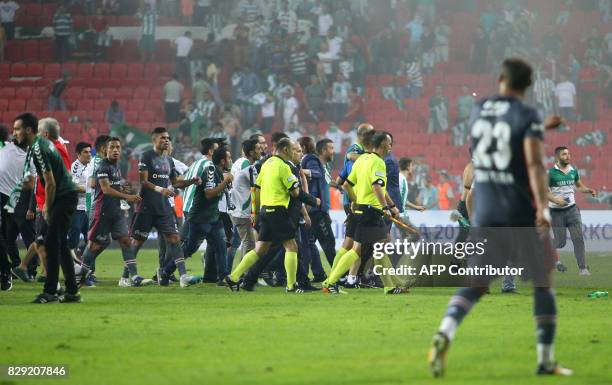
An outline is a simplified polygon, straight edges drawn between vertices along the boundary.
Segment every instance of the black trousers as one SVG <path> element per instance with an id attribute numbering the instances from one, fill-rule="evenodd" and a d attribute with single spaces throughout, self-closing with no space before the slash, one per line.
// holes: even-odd
<path id="1" fill-rule="evenodd" d="M 75 294 L 79 291 L 75 279 L 74 264 L 70 252 L 67 235 L 71 225 L 72 217 L 75 213 L 78 199 L 77 193 L 75 192 L 60 197 L 57 197 L 49 214 L 48 225 L 48 230 L 45 244 L 47 255 L 47 279 L 44 288 L 45 293 L 55 294 L 57 290 L 57 286 L 59 278 L 59 268 L 61 264 L 65 280 L 66 292 L 70 294 Z"/>
<path id="2" fill-rule="evenodd" d="M 332 266 L 336 254 L 335 245 L 335 237 L 331 225 L 332 222 L 329 213 L 320 211 L 316 212 L 311 212 L 310 215 L 312 226 L 310 232 L 310 239 L 307 240 L 310 248 L 310 258 L 320 258 L 318 250 L 316 246 L 316 241 L 318 241 L 325 254 L 327 260 L 330 266 Z M 310 261 L 308 261 L 308 265 L 310 265 Z M 319 261 L 318 265 L 321 265 Z"/>
<path id="3" fill-rule="evenodd" d="M 6 195 L 0 193 L 0 272 L 4 273 L 9 272 L 11 268 L 19 265 L 20 261 L 19 252 L 16 240 L 19 232 L 17 224 L 13 215 L 6 210 L 4 208 L 10 198 Z"/>

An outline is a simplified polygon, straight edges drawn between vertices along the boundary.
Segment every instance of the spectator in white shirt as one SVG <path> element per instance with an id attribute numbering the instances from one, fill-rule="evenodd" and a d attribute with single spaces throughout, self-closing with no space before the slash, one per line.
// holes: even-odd
<path id="1" fill-rule="evenodd" d="M 576 89 L 574 84 L 568 80 L 566 74 L 560 74 L 560 82 L 556 86 L 555 91 L 555 95 L 557 99 L 557 104 L 561 115 L 565 120 L 570 121 L 575 120 L 575 111 Z"/>
<path id="2" fill-rule="evenodd" d="M 18 4 L 14 1 L 10 0 L 3 0 L 0 3 L 0 22 L 5 30 L 7 38 L 7 40 L 11 40 L 14 38 L 15 24 L 14 20 L 16 11 L 20 8 Z"/>
<path id="3" fill-rule="evenodd" d="M 289 9 L 288 2 L 287 0 L 283 0 L 281 7 L 281 11 L 278 12 L 277 19 L 280 23 L 281 28 L 289 35 L 293 35 L 297 31 L 297 27 L 298 21 L 296 13 L 292 10 Z"/>
<path id="4" fill-rule="evenodd" d="M 190 69 L 189 56 L 194 43 L 191 32 L 187 30 L 184 35 L 179 37 L 174 40 L 173 45 L 176 49 L 176 72 L 179 76 L 179 78 L 185 82 L 188 86 L 191 84 L 191 73 Z"/>
<path id="5" fill-rule="evenodd" d="M 172 79 L 167 82 L 164 87 L 164 91 L 165 113 L 167 123 L 175 123 L 179 121 L 179 116 L 182 97 L 184 86 L 179 82 L 177 74 L 173 74 Z"/>
<path id="6" fill-rule="evenodd" d="M 328 84 L 331 84 L 333 80 L 333 67 L 334 57 L 332 53 L 329 48 L 329 44 L 326 42 L 321 43 L 321 48 L 319 53 L 317 53 L 317 57 L 322 67 L 328 82 Z"/>
<path id="7" fill-rule="evenodd" d="M 338 60 L 340 54 L 342 50 L 343 38 L 337 35 L 335 29 L 331 28 L 328 33 L 327 40 L 329 48 L 329 52 L 330 52 L 334 60 Z"/>
<path id="8" fill-rule="evenodd" d="M 321 10 L 318 16 L 318 22 L 319 36 L 323 37 L 327 36 L 334 23 L 333 17 L 329 12 L 327 5 L 321 5 Z"/>
<path id="9" fill-rule="evenodd" d="M 286 89 L 284 93 L 283 114 L 284 121 L 284 125 L 285 129 L 288 129 L 289 123 L 292 122 L 297 126 L 299 122 L 298 112 L 299 110 L 299 103 L 297 99 L 293 94 L 293 91 L 290 89 Z"/>

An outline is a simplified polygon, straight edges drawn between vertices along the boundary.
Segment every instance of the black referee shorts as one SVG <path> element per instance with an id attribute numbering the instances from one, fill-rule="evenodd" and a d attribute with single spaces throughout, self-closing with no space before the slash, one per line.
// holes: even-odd
<path id="1" fill-rule="evenodd" d="M 344 210 L 346 215 L 345 224 L 345 237 L 353 239 L 355 238 L 356 222 L 354 213 L 351 211 L 350 204 L 348 205 L 344 205 Z"/>
<path id="2" fill-rule="evenodd" d="M 382 211 L 370 206 L 358 205 L 354 213 L 355 229 L 355 234 L 353 238 L 355 241 L 361 244 L 368 243 L 375 243 L 385 241 L 389 236 L 389 227 L 385 221 L 384 216 Z"/>
<path id="3" fill-rule="evenodd" d="M 288 209 L 283 206 L 262 206 L 259 215 L 258 222 L 259 226 L 258 241 L 278 243 L 281 243 L 295 238 L 297 227 L 295 223 L 290 218 Z"/>

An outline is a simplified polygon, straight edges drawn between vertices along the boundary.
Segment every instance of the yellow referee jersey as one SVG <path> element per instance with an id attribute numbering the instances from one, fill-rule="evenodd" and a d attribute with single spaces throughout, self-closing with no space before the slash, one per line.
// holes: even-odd
<path id="1" fill-rule="evenodd" d="M 290 199 L 290 191 L 297 187 L 298 183 L 297 177 L 293 174 L 289 165 L 281 158 L 277 156 L 273 156 L 264 162 L 258 175 L 256 180 L 256 184 L 260 189 L 260 196 L 261 206 L 283 206 L 287 209 Z"/>
<path id="2" fill-rule="evenodd" d="M 386 172 L 386 165 L 384 161 L 378 154 L 372 153 L 366 153 L 358 158 L 352 166 L 352 170 L 347 179 L 348 183 L 352 185 L 356 196 L 356 203 L 362 205 L 369 205 L 382 210 L 382 207 L 374 193 L 373 185 L 377 184 L 381 186 L 385 194 L 387 181 Z"/>

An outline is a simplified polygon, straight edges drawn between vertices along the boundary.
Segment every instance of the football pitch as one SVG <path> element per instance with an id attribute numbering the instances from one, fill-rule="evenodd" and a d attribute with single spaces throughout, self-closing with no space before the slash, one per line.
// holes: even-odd
<path id="1" fill-rule="evenodd" d="M 432 379 L 427 367 L 426 356 L 430 341 L 445 310 L 452 288 L 413 288 L 409 295 L 385 296 L 381 290 L 362 289 L 349 291 L 349 295 L 331 296 L 318 293 L 289 295 L 279 288 L 257 288 L 256 292 L 233 293 L 209 284 L 180 289 L 177 285 L 170 287 L 119 288 L 116 283 L 123 269 L 119 251 L 107 251 L 97 259 L 97 274 L 100 281 L 95 288 L 82 289 L 83 304 L 28 304 L 40 291 L 40 284 L 27 284 L 15 281 L 12 292 L 0 293 L 0 364 L 68 365 L 68 379 L 29 380 L 0 377 L 0 384 L 233 384 L 315 384 L 319 385 L 396 384 L 612 384 L 610 357 L 612 350 L 612 303 L 609 298 L 589 299 L 585 295 L 592 290 L 611 290 L 612 255 L 592 254 L 587 257 L 593 273 L 592 277 L 579 277 L 573 256 L 565 254 L 562 258 L 570 270 L 563 274 L 557 273 L 559 317 L 555 356 L 559 362 L 575 371 L 571 378 L 540 378 L 535 376 L 535 328 L 532 316 L 532 299 L 530 287 L 520 283 L 518 295 L 500 294 L 499 284 L 478 304 L 459 330 L 449 353 L 445 379 Z M 157 262 L 156 251 L 149 250 L 139 254 L 139 270 L 144 277 L 151 277 Z M 187 261 L 192 274 L 202 274 L 199 257 Z"/>

